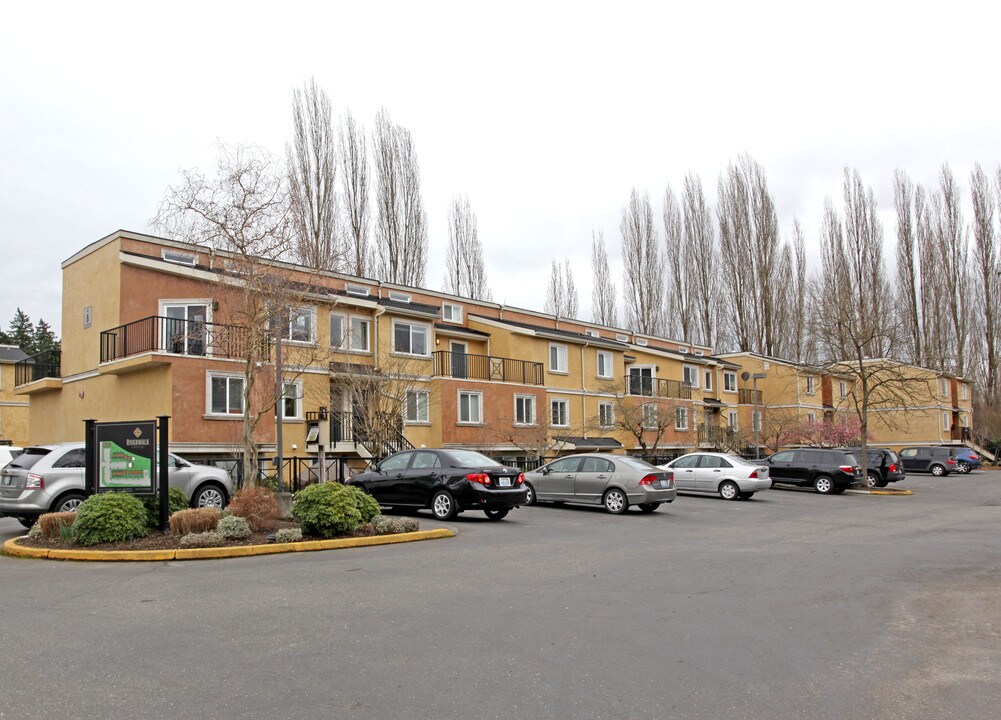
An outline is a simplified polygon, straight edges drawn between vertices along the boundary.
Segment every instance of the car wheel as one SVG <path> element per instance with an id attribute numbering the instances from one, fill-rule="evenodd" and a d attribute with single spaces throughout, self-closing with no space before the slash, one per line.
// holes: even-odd
<path id="1" fill-rule="evenodd" d="M 17 518 L 17 520 L 24 528 L 31 529 L 34 525 L 37 519 L 38 518 L 32 517 L 26 517 L 22 516 Z"/>
<path id="2" fill-rule="evenodd" d="M 876 487 L 880 488 L 884 488 L 889 484 L 889 480 L 881 480 L 877 483 Z"/>
<path id="3" fill-rule="evenodd" d="M 946 475 L 945 469 L 942 465 L 936 464 L 931 466 L 930 471 L 932 475 L 938 477 Z"/>
<path id="4" fill-rule="evenodd" d="M 655 511 L 659 507 L 660 503 L 642 503 L 638 505 L 638 507 L 642 513 L 651 513 Z"/>
<path id="5" fill-rule="evenodd" d="M 224 489 L 213 483 L 208 483 L 199 487 L 192 496 L 191 502 L 191 506 L 195 508 L 216 508 L 221 510 L 226 504 L 226 494 Z"/>
<path id="6" fill-rule="evenodd" d="M 880 486 L 880 477 L 878 474 L 870 472 L 871 473 L 867 473 L 867 484 L 869 488 L 874 488 Z"/>
<path id="7" fill-rule="evenodd" d="M 959 461 L 957 465 L 957 471 L 962 474 L 967 474 L 971 471 L 971 467 L 968 462 L 963 461 Z"/>
<path id="8" fill-rule="evenodd" d="M 431 506 L 432 512 L 435 518 L 442 521 L 447 521 L 453 519 L 457 514 L 457 509 L 455 501 L 451 494 L 445 490 L 439 490 L 432 495 Z"/>
<path id="9" fill-rule="evenodd" d="M 52 506 L 52 512 L 75 512 L 86 499 L 84 495 L 80 493 L 69 493 L 60 497 Z"/>
<path id="10" fill-rule="evenodd" d="M 823 494 L 831 494 L 835 492 L 835 487 L 831 478 L 825 475 L 819 475 L 814 482 L 814 487 L 817 492 Z"/>
<path id="11" fill-rule="evenodd" d="M 606 492 L 603 498 L 603 503 L 605 508 L 609 513 L 616 514 L 621 514 L 627 512 L 629 505 L 628 500 L 624 492 L 617 488 L 612 488 Z"/>
<path id="12" fill-rule="evenodd" d="M 535 505 L 537 501 L 535 492 L 534 488 L 531 484 L 526 482 L 525 484 L 526 494 L 526 500 L 524 504 L 527 506 Z"/>
<path id="13" fill-rule="evenodd" d="M 718 490 L 720 497 L 725 500 L 737 500 L 740 494 L 739 487 L 733 482 L 728 480 L 723 482 L 719 487 Z"/>
<path id="14" fill-rule="evenodd" d="M 484 512 L 487 518 L 494 521 L 501 520 L 507 516 L 510 510 L 505 508 L 506 509 L 484 510 Z"/>
<path id="15" fill-rule="evenodd" d="M 740 499 L 742 500 L 746 500 L 752 498 L 754 494 L 753 490 L 749 492 L 741 492 L 740 495 Z"/>

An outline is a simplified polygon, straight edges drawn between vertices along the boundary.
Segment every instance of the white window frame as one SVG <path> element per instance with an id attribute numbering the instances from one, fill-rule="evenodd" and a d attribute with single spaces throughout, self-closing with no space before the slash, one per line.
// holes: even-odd
<path id="1" fill-rule="evenodd" d="M 730 371 L 724 371 L 723 376 L 723 388 L 724 392 L 735 393 L 737 392 L 737 376 L 736 372 Z"/>
<path id="2" fill-rule="evenodd" d="M 611 352 L 603 351 L 596 351 L 596 377 L 604 379 L 611 379 L 613 375 L 612 365 L 613 361 L 613 356 Z M 604 359 L 605 371 L 603 374 L 602 369 L 603 359 Z"/>
<path id="3" fill-rule="evenodd" d="M 688 408 L 684 407 L 675 407 L 675 431 L 688 431 Z"/>
<path id="4" fill-rule="evenodd" d="M 357 353 L 371 353 L 371 329 L 372 325 L 371 318 L 364 316 L 350 316 L 349 320 L 348 339 L 348 344 L 347 351 Z M 354 345 L 355 339 L 354 324 L 356 321 L 366 328 L 365 334 L 365 348 L 356 348 Z"/>
<path id="5" fill-rule="evenodd" d="M 699 379 L 700 372 L 698 366 L 687 365 L 683 365 L 682 369 L 683 373 L 682 378 L 683 383 L 688 384 L 692 389 L 696 389 L 700 388 Z M 695 380 L 693 382 L 685 378 L 689 375 Z"/>
<path id="6" fill-rule="evenodd" d="M 807 412 L 806 414 L 806 418 L 808 423 L 816 423 L 816 413 L 814 412 Z"/>
<path id="7" fill-rule="evenodd" d="M 842 380 L 839 383 L 839 392 L 841 400 L 847 399 L 848 395 L 848 386 L 846 381 Z"/>
<path id="8" fill-rule="evenodd" d="M 704 385 L 703 386 L 705 390 L 711 392 L 713 388 L 713 369 L 706 369 L 703 374 Z"/>
<path id="9" fill-rule="evenodd" d="M 537 423 L 537 399 L 535 395 L 527 395 L 519 394 L 514 396 L 514 425 L 524 427 L 534 427 Z M 519 413 L 519 402 L 523 411 L 530 410 L 530 417 L 528 417 L 529 413 L 525 412 Z M 521 413 L 522 419 L 518 418 Z"/>
<path id="10" fill-rule="evenodd" d="M 554 343 L 549 343 L 549 360 L 548 364 L 550 373 L 569 374 L 569 364 L 568 360 L 569 356 L 567 345 Z M 556 353 L 556 367 L 553 366 L 554 357 L 553 353 L 555 349 Z M 562 360 L 562 367 L 559 367 L 561 358 Z"/>
<path id="11" fill-rule="evenodd" d="M 943 377 L 941 380 L 941 393 L 943 397 L 948 398 L 950 394 L 949 382 L 947 378 Z"/>
<path id="12" fill-rule="evenodd" d="M 636 345 L 644 347 L 648 346 L 648 340 L 644 338 L 637 338 L 635 341 Z"/>
<path id="13" fill-rule="evenodd" d="M 550 425 L 553 427 L 570 427 L 570 415 L 569 400 L 560 398 L 550 398 Z M 563 407 L 560 419 L 564 422 L 556 422 L 554 411 L 558 405 Z"/>
<path id="14" fill-rule="evenodd" d="M 585 334 L 591 337 L 600 338 L 600 333 L 596 330 L 590 329 L 586 329 Z"/>
<path id="15" fill-rule="evenodd" d="M 805 394 L 809 396 L 812 396 L 816 394 L 816 380 L 815 376 L 809 375 L 805 377 L 805 381 L 806 385 Z"/>
<path id="16" fill-rule="evenodd" d="M 404 421 L 406 425 L 425 425 L 430 423 L 429 408 L 429 391 L 425 390 L 407 390 L 404 406 Z M 413 408 L 415 417 L 411 417 L 411 398 L 415 399 Z"/>
<path id="17" fill-rule="evenodd" d="M 312 306 L 299 306 L 289 310 L 287 322 L 283 323 L 282 328 L 282 343 L 298 345 L 311 345 L 316 343 L 316 308 Z M 300 317 L 306 317 L 308 325 L 308 339 L 294 339 L 292 335 L 293 321 Z"/>
<path id="18" fill-rule="evenodd" d="M 164 261 L 176 264 L 192 267 L 196 265 L 197 255 L 176 250 L 163 248 L 161 252 L 161 257 Z"/>
<path id="19" fill-rule="evenodd" d="M 968 399 L 968 387 L 966 383 L 959 383 L 961 393 L 960 394 L 961 399 L 964 400 Z"/>
<path id="20" fill-rule="evenodd" d="M 463 306 L 456 304 L 444 302 L 442 306 L 442 319 L 449 322 L 456 323 L 461 323 L 463 318 Z"/>
<path id="21" fill-rule="evenodd" d="M 483 393 L 478 391 L 460 390 L 457 393 L 457 422 L 461 425 L 483 425 Z M 464 396 L 468 398 L 476 397 L 476 417 L 474 418 L 472 412 L 472 405 L 467 403 L 467 406 L 470 411 L 469 415 L 465 421 L 462 417 L 463 412 L 462 403 Z"/>
<path id="22" fill-rule="evenodd" d="M 389 299 L 392 301 L 404 303 L 412 303 L 412 296 L 406 293 L 400 291 L 390 290 L 388 293 Z"/>
<path id="23" fill-rule="evenodd" d="M 370 289 L 366 286 L 348 283 L 345 287 L 345 292 L 348 294 L 363 297 L 370 297 Z"/>
<path id="24" fill-rule="evenodd" d="M 599 427 L 606 428 L 614 427 L 614 404 L 611 402 L 600 402 L 598 405 L 598 423 Z M 604 410 L 605 418 L 602 417 Z"/>
<path id="25" fill-rule="evenodd" d="M 246 379 L 242 374 L 211 371 L 206 371 L 206 417 L 235 419 L 243 418 L 246 410 L 244 406 L 244 394 L 243 390 Z M 214 379 L 226 379 L 227 408 L 229 407 L 230 393 L 230 381 L 238 381 L 240 385 L 239 393 L 240 411 L 236 412 L 225 411 L 221 412 L 213 411 L 213 383 Z"/>
<path id="26" fill-rule="evenodd" d="M 739 413 L 736 411 L 728 411 L 728 426 L 731 430 L 735 431 L 739 430 Z"/>
<path id="27" fill-rule="evenodd" d="M 392 343 L 393 353 L 399 355 L 406 355 L 416 357 L 430 357 L 430 343 L 432 335 L 430 326 L 426 324 L 394 319 L 392 323 Z M 397 328 L 403 326 L 409 327 L 408 337 L 410 349 L 406 350 L 402 350 L 396 347 L 397 337 Z M 425 353 L 411 352 L 414 345 L 414 330 L 422 330 L 424 334 L 424 339 Z"/>
<path id="28" fill-rule="evenodd" d="M 617 333 L 615 337 L 617 341 L 622 342 L 628 342 L 629 338 L 628 335 L 621 333 Z"/>
<path id="29" fill-rule="evenodd" d="M 347 314 L 331 312 L 328 319 L 329 345 L 332 349 L 342 350 L 344 349 L 350 335 L 350 322 Z M 334 342 L 334 334 L 332 328 L 332 323 L 335 318 L 340 319 L 340 341 L 337 343 Z"/>
<path id="30" fill-rule="evenodd" d="M 654 403 L 644 403 L 642 406 L 642 428 L 648 430 L 656 430 L 658 426 L 657 417 L 657 405 Z"/>
<path id="31" fill-rule="evenodd" d="M 943 412 L 942 417 L 943 422 L 942 425 L 942 431 L 951 431 L 951 412 Z"/>
<path id="32" fill-rule="evenodd" d="M 279 403 L 281 410 L 281 417 L 283 421 L 301 421 L 303 418 L 303 383 L 301 379 L 287 380 L 283 382 L 283 393 Z M 295 403 L 293 416 L 286 414 L 286 400 L 294 400 Z M 290 397 L 288 393 L 291 386 L 294 396 Z"/>

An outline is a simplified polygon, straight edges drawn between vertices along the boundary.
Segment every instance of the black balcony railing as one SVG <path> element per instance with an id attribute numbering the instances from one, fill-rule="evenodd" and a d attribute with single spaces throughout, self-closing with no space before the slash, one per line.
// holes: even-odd
<path id="1" fill-rule="evenodd" d="M 363 445 L 375 459 L 382 458 L 400 451 L 415 448 L 404 436 L 402 418 L 386 416 L 380 421 L 365 417 L 355 412 L 334 412 L 329 414 L 330 442 L 332 447 L 338 443 L 345 442 Z"/>
<path id="2" fill-rule="evenodd" d="M 61 350 L 49 350 L 24 359 L 15 363 L 15 386 L 25 385 L 46 378 L 61 378 Z"/>
<path id="3" fill-rule="evenodd" d="M 734 429 L 729 427 L 702 424 L 697 428 L 697 438 L 699 446 L 709 446 L 728 451 L 735 449 L 738 442 L 738 434 Z"/>
<path id="4" fill-rule="evenodd" d="M 508 358 L 443 351 L 434 351 L 434 376 L 464 379 L 517 383 L 540 386 L 544 384 L 544 369 L 542 363 Z"/>
<path id="5" fill-rule="evenodd" d="M 762 404 L 762 391 L 756 391 L 749 389 L 739 389 L 738 394 L 739 404 Z"/>
<path id="6" fill-rule="evenodd" d="M 632 374 L 627 376 L 625 381 L 628 395 L 664 398 L 691 399 L 692 386 L 682 381 L 656 378 Z"/>
<path id="7" fill-rule="evenodd" d="M 238 358 L 246 356 L 249 342 L 255 342 L 253 334 L 245 327 L 158 316 L 151 316 L 102 332 L 100 339 L 100 362 L 105 363 L 149 352 L 159 352 L 192 356 L 210 356 L 228 358 Z M 271 351 L 266 337 L 255 341 L 265 343 L 260 353 L 266 357 Z"/>

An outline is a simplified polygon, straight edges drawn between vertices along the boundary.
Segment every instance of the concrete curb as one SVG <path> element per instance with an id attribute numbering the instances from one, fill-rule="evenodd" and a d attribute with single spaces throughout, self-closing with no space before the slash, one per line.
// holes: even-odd
<path id="1" fill-rule="evenodd" d="M 909 496 L 915 494 L 910 490 L 898 490 L 876 489 L 874 490 L 851 489 L 844 491 L 848 494 L 878 495 L 883 496 Z"/>
<path id="2" fill-rule="evenodd" d="M 389 535 L 353 538 L 334 539 L 289 543 L 213 548 L 196 548 L 167 550 L 121 551 L 73 550 L 24 547 L 17 543 L 18 538 L 9 539 L 2 546 L 3 554 L 26 558 L 85 561 L 159 561 L 212 559 L 254 556 L 281 553 L 304 552 L 373 546 L 453 537 L 457 534 L 447 528 Z"/>

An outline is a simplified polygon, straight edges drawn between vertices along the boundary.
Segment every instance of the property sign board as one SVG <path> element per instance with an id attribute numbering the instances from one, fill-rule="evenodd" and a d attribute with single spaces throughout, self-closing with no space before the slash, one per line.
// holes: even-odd
<path id="1" fill-rule="evenodd" d="M 97 459 L 96 463 L 97 477 L 96 492 L 121 491 L 141 495 L 151 495 L 155 493 L 157 481 L 156 464 L 156 421 L 133 422 L 96 423 Z"/>

